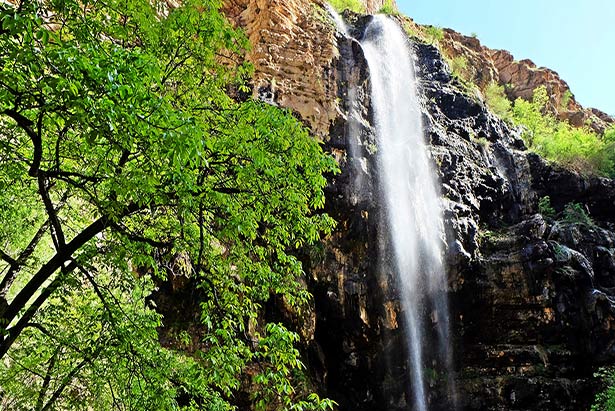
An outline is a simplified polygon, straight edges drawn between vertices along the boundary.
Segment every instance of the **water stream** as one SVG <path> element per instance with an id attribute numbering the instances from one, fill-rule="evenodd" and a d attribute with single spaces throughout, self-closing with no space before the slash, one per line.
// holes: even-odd
<path id="1" fill-rule="evenodd" d="M 342 18 L 335 10 L 330 4 L 326 3 L 325 6 L 326 9 L 330 15 L 332 19 L 335 24 L 336 28 L 342 35 L 347 36 L 349 35 L 349 32 L 347 26 Z"/>
<path id="2" fill-rule="evenodd" d="M 426 411 L 428 407 L 428 395 L 425 380 L 425 347 L 429 345 L 432 356 L 437 357 L 440 364 L 450 364 L 448 307 L 445 295 L 446 283 L 446 273 L 443 261 L 443 222 L 437 176 L 429 156 L 423 133 L 422 117 L 411 52 L 407 36 L 395 22 L 383 15 L 376 15 L 367 27 L 361 43 L 369 66 L 377 145 L 377 164 L 382 200 L 390 237 L 391 249 L 387 251 L 390 266 L 396 271 L 400 290 L 400 298 L 406 326 L 413 408 L 418 411 Z M 432 341 L 433 335 L 432 329 L 436 330 L 436 341 Z"/>

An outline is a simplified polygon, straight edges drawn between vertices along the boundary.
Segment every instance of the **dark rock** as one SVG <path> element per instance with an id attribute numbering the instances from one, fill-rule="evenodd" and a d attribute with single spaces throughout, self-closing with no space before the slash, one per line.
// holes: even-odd
<path id="1" fill-rule="evenodd" d="M 615 215 L 612 211 L 615 200 L 615 183 L 609 179 L 585 177 L 549 164 L 526 150 L 519 132 L 492 114 L 483 103 L 461 89 L 434 46 L 413 43 L 423 95 L 425 132 L 440 176 L 446 226 L 448 275 L 458 408 L 469 410 L 587 410 L 599 385 L 593 376 L 598 367 L 615 359 Z M 332 127 L 329 148 L 342 162 L 342 174 L 330 182 L 327 211 L 339 221 L 338 229 L 324 244 L 325 258 L 309 265 L 310 284 L 316 303 L 316 335 L 312 344 L 325 393 L 339 403 L 341 410 L 408 410 L 410 383 L 395 277 L 386 268 L 386 258 L 379 246 L 387 237 L 377 205 L 377 177 L 373 172 L 374 154 L 366 148 L 374 142 L 369 99 L 368 70 L 358 43 L 345 39 L 340 44 L 340 78 L 358 99 L 343 94 L 342 120 Z M 555 222 L 536 213 L 539 199 L 548 194 L 557 212 L 573 201 L 585 205 L 596 222 L 595 226 Z M 443 377 L 437 366 L 430 381 L 430 410 L 448 410 L 453 407 L 450 396 L 438 388 Z M 354 34 L 360 38 L 369 18 L 354 17 Z"/>

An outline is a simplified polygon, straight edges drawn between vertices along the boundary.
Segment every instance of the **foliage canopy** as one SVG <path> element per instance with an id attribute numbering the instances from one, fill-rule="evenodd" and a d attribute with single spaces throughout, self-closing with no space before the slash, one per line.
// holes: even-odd
<path id="1" fill-rule="evenodd" d="M 484 94 L 485 100 L 493 112 L 503 119 L 511 121 L 512 117 L 511 108 L 512 106 L 510 101 L 505 94 L 504 87 L 499 85 L 495 82 L 491 82 L 485 87 Z"/>
<path id="2" fill-rule="evenodd" d="M 84 403 L 99 409 L 233 409 L 233 396 L 249 363 L 261 364 L 252 382 L 262 388 L 251 398 L 257 408 L 326 409 L 332 403 L 293 389 L 293 377 L 302 371 L 294 333 L 277 323 L 253 328 L 265 303 L 275 295 L 299 311 L 310 297 L 296 282 L 303 271 L 292 250 L 315 241 L 334 226 L 330 217 L 314 212 L 324 205 L 324 173 L 336 172 L 336 166 L 290 113 L 255 101 L 239 102 L 229 96 L 230 90 L 244 90 L 250 67 L 239 63 L 247 41 L 220 15 L 218 0 L 185 0 L 181 7 L 169 8 L 167 2 L 131 0 L 22 1 L 15 6 L 0 3 L 0 207 L 0 358 L 0 402 L 11 409 L 83 409 Z M 183 272 L 198 283 L 204 298 L 201 304 L 203 336 L 198 354 L 191 358 L 160 346 L 156 329 L 163 320 L 146 301 L 157 281 L 176 272 L 172 262 L 180 255 L 184 261 Z"/>

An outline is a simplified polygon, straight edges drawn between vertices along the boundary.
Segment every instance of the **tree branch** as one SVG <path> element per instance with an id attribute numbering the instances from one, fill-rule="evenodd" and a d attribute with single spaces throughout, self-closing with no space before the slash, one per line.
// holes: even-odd
<path id="1" fill-rule="evenodd" d="M 144 243 L 152 246 L 158 248 L 169 248 L 174 244 L 171 242 L 165 242 L 156 240 L 142 236 L 141 235 L 129 232 L 128 229 L 117 223 L 112 223 L 111 226 L 127 238 L 132 241 Z"/>
<path id="2" fill-rule="evenodd" d="M 15 110 L 11 109 L 7 109 L 1 112 L 14 120 L 20 128 L 22 128 L 30 138 L 33 144 L 34 149 L 33 154 L 33 160 L 27 175 L 35 178 L 38 174 L 42 158 L 42 141 L 41 136 L 31 127 L 35 124 L 32 121 Z"/>
<path id="3" fill-rule="evenodd" d="M 100 344 L 97 348 L 93 353 L 85 358 L 68 374 L 62 379 L 62 382 L 58 388 L 53 393 L 44 407 L 40 408 L 40 411 L 45 411 L 49 410 L 54 403 L 60 396 L 64 390 L 70 383 L 77 374 L 86 364 L 91 363 L 93 359 L 97 357 L 103 349 L 104 344 Z"/>
<path id="4" fill-rule="evenodd" d="M 59 353 L 59 349 L 57 347 L 49 361 L 45 376 L 39 392 L 35 409 L 39 410 L 43 407 L 44 399 L 45 395 L 49 387 L 51 381 L 52 371 L 55 366 L 56 360 Z"/>
<path id="5" fill-rule="evenodd" d="M 97 183 L 101 181 L 101 178 L 98 177 L 85 175 L 77 172 L 73 172 L 58 170 L 49 170 L 44 173 L 50 178 L 58 178 L 62 177 L 67 178 L 72 178 L 70 177 L 78 178 L 84 181 L 93 183 Z M 67 181 L 65 178 L 63 181 Z M 78 183 L 73 183 L 76 184 Z"/>
<path id="6" fill-rule="evenodd" d="M 19 264 L 18 263 L 18 262 L 5 252 L 1 250 L 0 251 L 0 258 L 6 262 L 7 263 L 8 263 L 11 268 L 11 269 Z"/>
<path id="7" fill-rule="evenodd" d="M 29 301 L 40 289 L 43 285 L 58 269 L 63 268 L 63 273 L 68 273 L 75 268 L 74 262 L 68 266 L 64 266 L 66 262 L 70 260 L 73 253 L 75 252 L 108 226 L 111 220 L 110 216 L 103 216 L 92 223 L 62 248 L 43 266 L 39 270 L 21 290 L 6 309 L 4 313 L 0 318 L 0 324 L 9 325 L 18 317 L 20 311 L 24 309 Z M 4 356 L 15 340 L 40 307 L 60 283 L 63 276 L 58 276 L 37 298 L 28 308 L 15 325 L 7 330 L 7 335 L 0 338 L 0 359 Z M 137 204 L 130 204 L 121 215 L 126 216 L 141 209 Z"/>
<path id="8" fill-rule="evenodd" d="M 7 309 L 4 317 L 9 323 L 13 321 L 20 310 L 24 308 L 26 303 L 36 292 L 64 263 L 70 259 L 71 255 L 97 234 L 103 230 L 108 224 L 108 217 L 105 216 L 98 219 L 85 229 L 70 242 L 66 246 L 61 249 L 44 265 L 40 269 L 15 297 Z"/>
<path id="9" fill-rule="evenodd" d="M 47 178 L 43 172 L 39 172 L 37 177 L 38 183 L 38 191 L 42 200 L 52 228 L 52 235 L 57 251 L 58 251 L 65 246 L 65 238 L 61 224 L 56 211 L 50 198 L 47 183 Z"/>
<path id="10" fill-rule="evenodd" d="M 55 278 L 39 295 L 26 311 L 19 319 L 15 325 L 5 330 L 6 333 L 0 341 L 0 358 L 3 358 L 16 339 L 26 327 L 37 311 L 55 290 L 60 286 L 64 279 L 62 274 Z M 8 312 L 14 301 L 7 307 L 7 312 Z M 11 321 L 8 321 L 3 318 L 6 324 L 10 324 Z M 4 317 L 6 318 L 6 313 Z"/>
<path id="11" fill-rule="evenodd" d="M 103 305 L 109 316 L 109 318 L 112 322 L 114 320 L 114 316 L 112 311 L 107 301 L 100 288 L 96 282 L 91 274 L 81 265 L 77 264 L 78 269 L 83 273 L 92 286 L 96 294 Z"/>
<path id="12" fill-rule="evenodd" d="M 5 298 L 7 293 L 20 269 L 35 250 L 36 246 L 39 242 L 50 225 L 48 219 L 38 230 L 33 237 L 26 248 L 22 251 L 15 261 L 16 264 L 10 264 L 10 269 L 0 283 L 0 299 Z"/>

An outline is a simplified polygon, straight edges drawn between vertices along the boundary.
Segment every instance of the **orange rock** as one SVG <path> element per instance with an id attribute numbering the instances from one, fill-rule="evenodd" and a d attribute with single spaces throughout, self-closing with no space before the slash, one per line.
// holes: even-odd
<path id="1" fill-rule="evenodd" d="M 506 87 L 507 96 L 513 101 L 517 98 L 531 100 L 535 88 L 545 86 L 550 98 L 547 110 L 561 120 L 569 121 L 572 126 L 581 127 L 589 123 L 594 131 L 601 133 L 608 127 L 615 124 L 615 119 L 598 110 L 590 108 L 585 108 L 577 102 L 568 85 L 555 71 L 542 67 L 537 67 L 529 58 L 517 62 L 509 51 L 490 49 L 482 45 L 478 39 L 466 36 L 449 29 L 444 29 L 445 35 L 441 45 L 444 52 L 451 58 L 462 56 L 467 60 L 471 79 L 482 91 L 489 83 L 493 82 Z"/>

